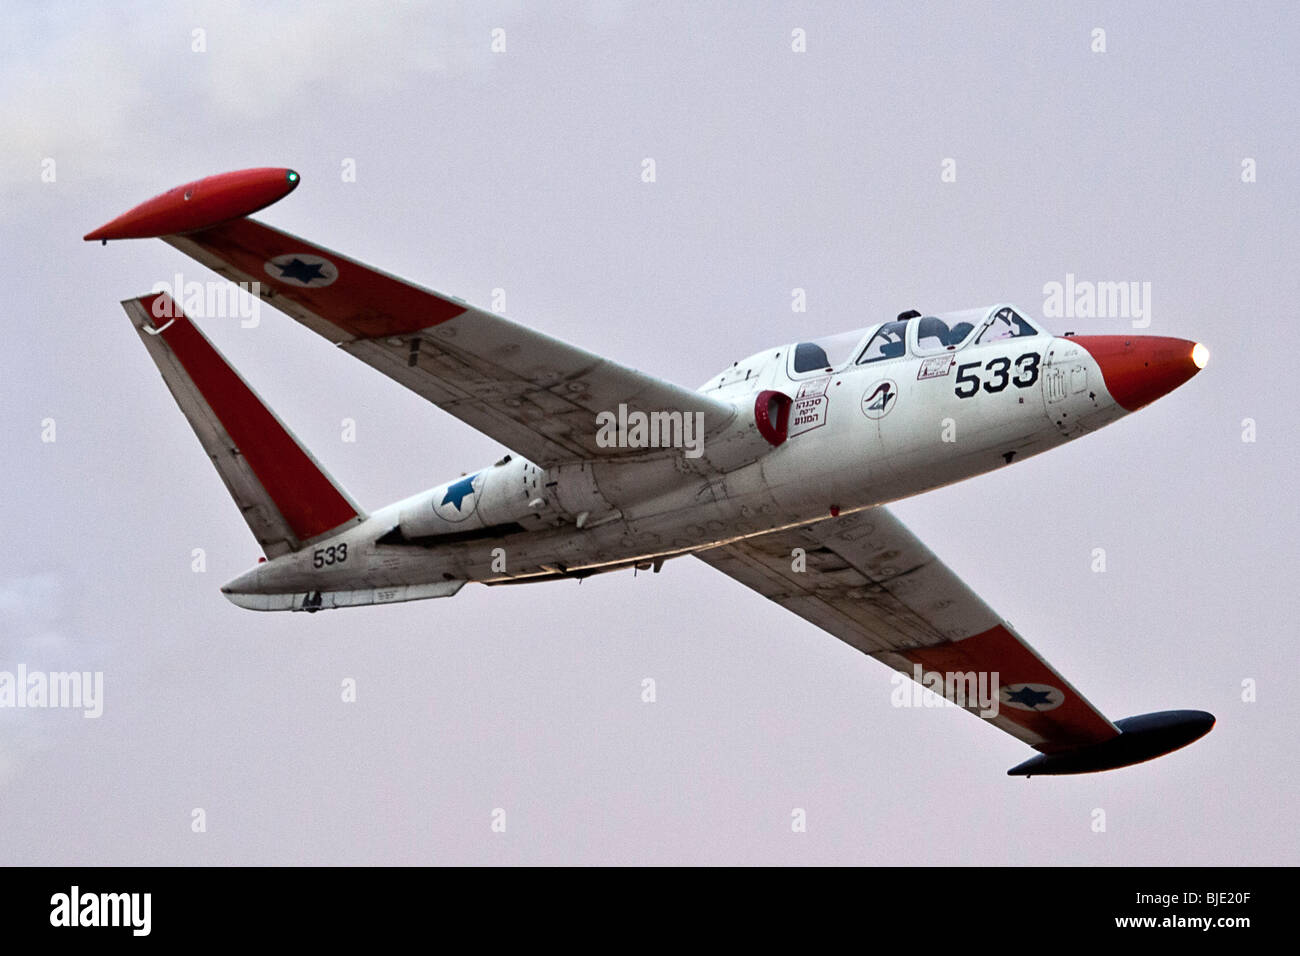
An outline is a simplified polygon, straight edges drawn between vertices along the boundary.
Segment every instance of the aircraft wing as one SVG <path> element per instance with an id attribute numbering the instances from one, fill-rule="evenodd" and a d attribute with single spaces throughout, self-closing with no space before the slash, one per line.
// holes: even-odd
<path id="1" fill-rule="evenodd" d="M 874 509 L 742 540 L 695 554 L 707 563 L 856 648 L 913 678 L 917 664 L 923 672 L 997 674 L 1000 687 L 997 715 L 986 720 L 1045 754 L 1073 754 L 1110 742 L 1124 731 L 1107 719 L 885 508 Z M 803 549 L 807 570 L 797 571 L 797 549 Z M 965 708 L 978 713 L 979 703 L 968 699 Z M 958 687 L 945 685 L 940 695 Z"/>
<path id="2" fill-rule="evenodd" d="M 602 411 L 671 411 L 704 413 L 705 438 L 726 426 L 737 413 L 732 405 L 620 365 L 463 302 L 415 285 L 252 219 L 238 218 L 196 231 L 159 237 L 233 282 L 260 283 L 262 299 L 436 405 L 543 467 L 569 461 L 646 454 L 646 449 L 598 446 L 595 416 Z"/>

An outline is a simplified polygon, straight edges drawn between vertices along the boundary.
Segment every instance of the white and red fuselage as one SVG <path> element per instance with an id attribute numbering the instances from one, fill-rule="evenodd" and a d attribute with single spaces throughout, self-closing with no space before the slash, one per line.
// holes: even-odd
<path id="1" fill-rule="evenodd" d="M 746 536 L 880 505 L 1003 467 L 1095 430 L 1148 403 L 1190 378 L 1205 363 L 1205 348 L 1181 339 L 1140 336 L 1055 337 L 1009 305 L 938 316 L 914 315 L 855 333 L 762 351 L 716 375 L 699 391 L 734 402 L 738 413 L 729 431 L 673 456 L 649 446 L 644 456 L 539 468 L 518 455 L 373 512 L 365 520 L 304 550 L 262 563 L 222 588 L 230 601 L 255 610 L 346 606 L 351 591 L 372 604 L 388 588 L 394 600 L 450 594 L 467 580 L 493 584 L 583 576 L 630 565 L 657 568 L 664 559 Z"/>

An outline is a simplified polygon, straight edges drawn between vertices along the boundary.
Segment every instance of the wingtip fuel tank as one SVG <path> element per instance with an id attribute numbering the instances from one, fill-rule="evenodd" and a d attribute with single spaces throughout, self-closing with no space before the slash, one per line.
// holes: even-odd
<path id="1" fill-rule="evenodd" d="M 229 220 L 247 216 L 281 199 L 297 187 L 301 177 L 295 170 L 278 167 L 260 167 L 214 175 L 176 187 L 140 204 L 84 236 L 85 241 L 107 241 L 111 239 L 150 238 L 199 231 Z"/>

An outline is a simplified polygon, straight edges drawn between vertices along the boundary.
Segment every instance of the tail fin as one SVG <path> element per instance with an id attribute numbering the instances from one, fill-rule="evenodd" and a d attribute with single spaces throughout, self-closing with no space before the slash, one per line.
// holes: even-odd
<path id="1" fill-rule="evenodd" d="M 364 518 L 363 512 L 330 477 L 166 293 L 152 294 L 122 302 L 126 311 L 169 388 L 268 558 L 298 550 L 318 538 Z"/>

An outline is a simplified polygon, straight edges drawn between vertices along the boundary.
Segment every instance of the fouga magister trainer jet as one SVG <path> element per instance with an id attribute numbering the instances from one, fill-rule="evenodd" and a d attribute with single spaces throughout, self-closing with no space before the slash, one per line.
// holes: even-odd
<path id="1" fill-rule="evenodd" d="M 221 588 L 242 609 L 307 611 L 449 597 L 469 582 L 497 585 L 575 579 L 620 569 L 659 569 L 668 558 L 692 555 L 876 659 L 927 686 L 1040 752 L 1007 772 L 1014 775 L 1083 773 L 1126 766 L 1166 754 L 1207 734 L 1215 717 L 1202 711 L 1167 711 L 1110 722 L 884 507 L 887 503 L 1007 466 L 1089 433 L 1162 397 L 1206 366 L 1207 348 L 1182 339 L 1125 335 L 1055 336 L 1009 303 L 936 315 L 909 311 L 867 329 L 767 349 L 726 368 L 695 392 L 628 368 L 446 295 L 434 292 L 247 217 L 297 188 L 299 175 L 288 168 L 256 168 L 204 178 L 157 196 L 85 236 L 88 241 L 157 237 L 233 282 L 249 284 L 265 302 L 509 449 L 497 462 L 370 513 L 343 491 L 164 292 L 122 302 L 143 343 L 265 553 L 265 559 Z M 996 707 L 983 707 L 966 693 L 977 677 L 997 677 Z"/>

